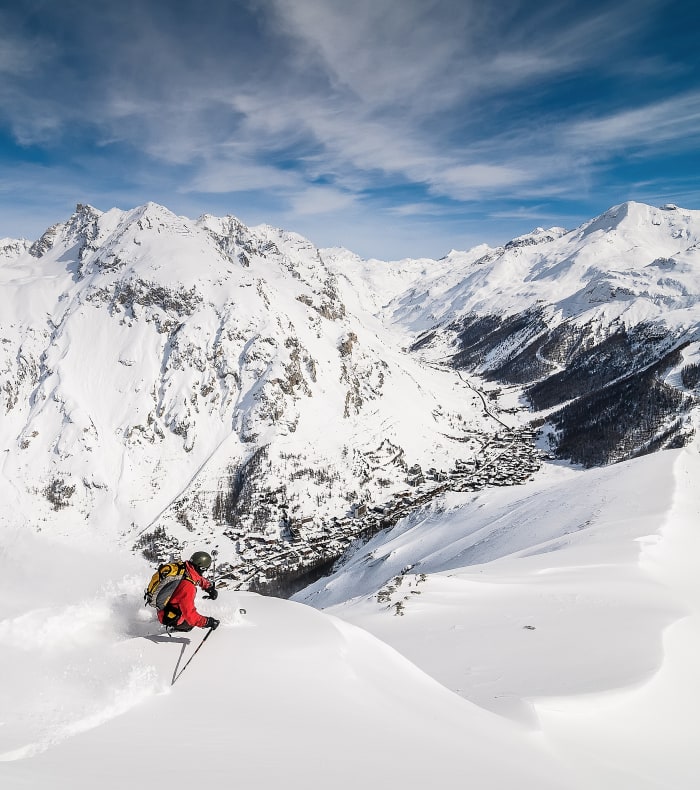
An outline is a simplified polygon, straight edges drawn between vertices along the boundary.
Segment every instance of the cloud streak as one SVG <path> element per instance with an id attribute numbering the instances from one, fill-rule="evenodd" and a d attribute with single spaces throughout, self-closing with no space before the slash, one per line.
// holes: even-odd
<path id="1" fill-rule="evenodd" d="M 571 125 L 565 132 L 565 136 L 572 146 L 581 149 L 588 149 L 592 147 L 598 150 L 634 146 L 642 148 L 649 148 L 662 143 L 684 141 L 690 146 L 696 146 L 700 137 L 700 92 L 693 92 L 688 94 L 625 110 L 593 119 L 584 120 Z"/>

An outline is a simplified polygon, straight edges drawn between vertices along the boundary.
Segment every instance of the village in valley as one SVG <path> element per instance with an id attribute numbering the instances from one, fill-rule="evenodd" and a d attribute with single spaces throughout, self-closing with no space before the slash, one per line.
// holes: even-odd
<path id="1" fill-rule="evenodd" d="M 432 416 L 442 420 L 444 443 L 442 452 L 432 456 L 432 466 L 417 464 L 400 445 L 385 435 L 376 437 L 377 444 L 342 449 L 349 476 L 344 477 L 331 461 L 326 466 L 307 453 L 279 451 L 273 455 L 262 445 L 243 464 L 231 464 L 215 490 L 207 488 L 180 496 L 160 525 L 142 534 L 134 548 L 150 561 L 160 563 L 181 555 L 183 545 L 167 527 L 172 522 L 210 543 L 217 551 L 216 581 L 218 586 L 286 598 L 333 571 L 351 553 L 378 534 L 395 526 L 400 520 L 425 510 L 441 495 L 452 492 L 475 495 L 487 488 L 521 485 L 533 479 L 545 459 L 551 457 L 540 440 L 542 418 L 528 420 L 517 390 L 508 391 L 498 386 L 484 389 L 461 371 L 452 371 L 460 385 L 468 390 L 480 415 L 468 425 L 460 412 L 444 411 L 439 406 Z M 215 539 L 211 532 L 212 521 L 219 530 Z M 430 363 L 435 369 L 448 370 L 446 366 Z"/>
<path id="2" fill-rule="evenodd" d="M 354 502 L 346 515 L 320 524 L 313 516 L 298 521 L 289 516 L 283 503 L 277 503 L 280 515 L 280 530 L 278 535 L 263 533 L 246 533 L 228 529 L 225 534 L 234 544 L 241 562 L 234 566 L 222 562 L 217 575 L 221 586 L 281 596 L 287 596 L 330 571 L 332 567 L 350 548 L 395 525 L 398 521 L 447 491 L 476 492 L 488 487 L 518 485 L 527 482 L 541 466 L 543 453 L 534 446 L 539 430 L 530 426 L 510 428 L 501 423 L 501 430 L 494 434 L 481 434 L 477 438 L 481 446 L 475 455 L 468 460 L 457 459 L 450 470 L 432 468 L 424 470 L 417 464 L 407 469 L 405 479 L 406 487 L 382 502 Z"/>

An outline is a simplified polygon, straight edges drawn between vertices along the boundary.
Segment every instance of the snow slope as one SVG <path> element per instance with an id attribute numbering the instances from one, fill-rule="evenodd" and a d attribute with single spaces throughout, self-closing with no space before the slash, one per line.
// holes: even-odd
<path id="1" fill-rule="evenodd" d="M 522 490 L 484 492 L 467 503 L 452 500 L 443 514 L 432 509 L 373 542 L 333 576 L 296 596 L 370 631 L 463 697 L 539 733 L 588 788 L 692 788 L 700 779 L 700 765 L 691 733 L 698 727 L 700 692 L 696 669 L 700 645 L 700 585 L 695 571 L 700 544 L 696 529 L 699 510 L 696 491 L 700 460 L 695 449 L 665 452 L 602 470 L 556 474 Z"/>
<path id="2" fill-rule="evenodd" d="M 97 537 L 60 540 L 7 525 L 3 526 L 0 589 L 5 606 L 0 624 L 1 661 L 0 772 L 4 788 L 30 788 L 49 782 L 79 788 L 141 786 L 166 779 L 259 787 L 350 787 L 468 783 L 481 788 L 598 788 L 602 790 L 692 790 L 700 779 L 694 741 L 700 698 L 696 668 L 700 647 L 697 516 L 698 449 L 665 452 L 593 472 L 554 466 L 536 482 L 512 491 L 490 491 L 458 501 L 456 497 L 378 537 L 335 576 L 298 597 L 335 603 L 326 611 L 249 593 L 223 591 L 216 602 L 200 601 L 200 610 L 221 617 L 222 624 L 173 687 L 170 680 L 202 637 L 198 630 L 188 643 L 157 636 L 151 613 L 141 606 L 140 593 L 150 568 L 142 561 L 115 551 Z"/>
<path id="3" fill-rule="evenodd" d="M 51 600 L 20 605 L 0 623 L 3 652 L 2 694 L 4 702 L 0 730 L 0 773 L 4 788 L 34 787 L 48 783 L 80 789 L 144 787 L 167 779 L 224 786 L 289 787 L 356 787 L 359 782 L 380 788 L 396 781 L 409 788 L 466 775 L 484 787 L 567 787 L 561 768 L 532 738 L 524 738 L 516 727 L 455 696 L 389 648 L 365 632 L 299 604 L 247 594 L 222 593 L 217 603 L 202 604 L 223 622 L 173 687 L 170 682 L 181 658 L 183 664 L 204 632 L 188 637 L 140 636 L 157 632 L 135 596 L 136 577 L 128 575 L 94 597 L 63 604 L 77 588 L 59 582 Z M 43 555 L 37 543 L 32 554 L 66 571 L 101 559 L 99 568 L 117 571 L 118 561 L 61 550 Z M 5 581 L 2 593 L 23 601 L 27 597 Z M 513 758 L 507 763 L 500 759 L 504 747 Z M 90 579 L 78 589 L 90 591 Z"/>
<path id="4" fill-rule="evenodd" d="M 602 328 L 614 323 L 630 327 L 644 321 L 661 322 L 672 328 L 686 328 L 697 321 L 700 298 L 700 211 L 626 202 L 566 233 L 559 227 L 546 232 L 540 230 L 495 249 L 452 253 L 431 270 L 424 270 L 410 294 L 399 295 L 388 306 L 395 322 L 420 332 L 471 314 L 513 315 L 537 307 L 548 308 L 551 319 L 573 321 L 579 324 L 597 322 Z"/>

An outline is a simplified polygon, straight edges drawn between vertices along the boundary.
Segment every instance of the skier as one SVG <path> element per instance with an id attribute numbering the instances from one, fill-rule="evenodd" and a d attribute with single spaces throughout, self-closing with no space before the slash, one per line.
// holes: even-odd
<path id="1" fill-rule="evenodd" d="M 205 617 L 198 612 L 195 607 L 196 587 L 200 587 L 207 593 L 209 598 L 213 600 L 217 598 L 218 593 L 213 582 L 203 577 L 203 573 L 210 567 L 213 558 L 205 551 L 196 551 L 189 560 L 184 561 L 184 574 L 164 607 L 158 611 L 158 619 L 164 625 L 178 631 L 190 631 L 195 627 L 216 629 L 219 625 L 220 621 L 212 617 Z"/>

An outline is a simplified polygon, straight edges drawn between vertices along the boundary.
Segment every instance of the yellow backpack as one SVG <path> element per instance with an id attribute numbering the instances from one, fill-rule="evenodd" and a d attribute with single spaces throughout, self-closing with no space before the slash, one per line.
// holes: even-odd
<path id="1" fill-rule="evenodd" d="M 145 605 L 149 605 L 159 610 L 163 609 L 171 597 L 180 581 L 185 577 L 186 570 L 184 562 L 171 562 L 160 565 L 152 577 L 144 593 Z"/>

